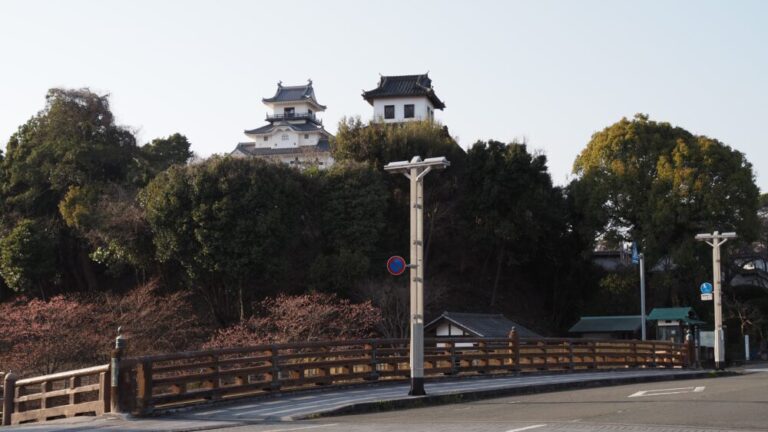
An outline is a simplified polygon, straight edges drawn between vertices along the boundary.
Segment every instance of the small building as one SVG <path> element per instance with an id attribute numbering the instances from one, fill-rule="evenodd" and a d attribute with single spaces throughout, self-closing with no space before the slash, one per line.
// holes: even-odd
<path id="1" fill-rule="evenodd" d="M 446 104 L 437 97 L 428 74 L 420 75 L 381 76 L 377 88 L 367 91 L 363 91 L 362 97 L 373 107 L 374 111 L 373 117 L 375 121 L 382 121 L 386 123 L 398 123 L 410 121 L 429 120 L 434 120 L 434 113 L 436 109 L 443 110 Z"/>
<path id="2" fill-rule="evenodd" d="M 329 140 L 331 136 L 323 127 L 322 120 L 317 117 L 317 113 L 325 111 L 326 107 L 317 101 L 311 79 L 306 85 L 284 86 L 278 81 L 276 95 L 261 100 L 272 112 L 266 115 L 267 125 L 243 132 L 252 141 L 240 143 L 230 155 L 236 157 L 256 157 L 283 163 L 300 168 L 311 166 L 326 168 L 333 164 Z"/>
<path id="3" fill-rule="evenodd" d="M 575 334 L 580 337 L 598 339 L 639 339 L 641 336 L 641 330 L 642 324 L 641 315 L 630 315 L 626 316 L 587 316 L 583 317 L 573 326 L 569 329 L 569 333 Z"/>
<path id="4" fill-rule="evenodd" d="M 683 343 L 685 340 L 685 335 L 687 328 L 694 332 L 694 327 L 704 325 L 704 321 L 699 320 L 697 316 L 691 307 L 674 307 L 670 308 L 654 308 L 648 316 L 648 322 L 655 322 L 656 340 L 672 341 L 678 343 Z"/>
<path id="5" fill-rule="evenodd" d="M 493 338 L 507 338 L 513 327 L 521 338 L 540 338 L 543 337 L 525 327 L 510 320 L 501 314 L 465 313 L 450 312 L 446 311 L 425 326 L 424 332 L 427 337 L 470 337 Z"/>

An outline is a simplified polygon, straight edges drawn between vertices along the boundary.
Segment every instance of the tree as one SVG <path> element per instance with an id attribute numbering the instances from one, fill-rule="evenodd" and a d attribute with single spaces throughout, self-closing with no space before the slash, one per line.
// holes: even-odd
<path id="1" fill-rule="evenodd" d="M 371 254 L 375 251 L 380 238 L 380 234 L 386 223 L 384 216 L 387 204 L 387 194 L 382 173 L 365 164 L 352 162 L 340 162 L 329 170 L 317 172 L 309 178 L 316 190 L 309 199 L 314 198 L 308 210 L 313 231 L 307 243 L 315 245 L 312 249 L 314 257 L 310 265 L 310 285 L 320 290 L 342 294 L 348 294 L 353 285 L 367 276 L 371 265 Z"/>
<path id="2" fill-rule="evenodd" d="M 98 331 L 99 319 L 92 306 L 61 296 L 56 296 L 47 301 L 33 299 L 19 298 L 16 302 L 0 304 L 0 326 L 3 330 L 0 334 L 0 370 L 12 370 L 23 375 L 32 373 L 48 374 L 69 368 L 75 368 L 101 361 L 100 354 L 106 351 L 108 337 Z"/>
<path id="3" fill-rule="evenodd" d="M 190 144 L 187 138 L 179 133 L 175 133 L 165 138 L 159 138 L 152 141 L 141 147 L 141 153 L 147 164 L 147 181 L 159 173 L 174 165 L 185 165 L 194 155 L 190 148 Z"/>
<path id="4" fill-rule="evenodd" d="M 8 287 L 17 293 L 32 294 L 40 293 L 45 300 L 45 287 L 58 278 L 56 266 L 57 252 L 55 248 L 56 240 L 56 232 L 55 228 L 41 220 L 21 219 L 7 235 L 0 239 L 0 273 Z"/>
<path id="5" fill-rule="evenodd" d="M 46 301 L 20 296 L 11 301 L 0 304 L 0 370 L 26 374 L 46 374 L 68 369 L 86 367 L 105 362 L 108 357 L 118 326 L 122 326 L 130 355 L 135 356 L 172 352 L 196 348 L 205 337 L 199 318 L 195 315 L 187 293 L 179 292 L 162 295 L 156 280 L 124 293 L 96 293 L 88 295 L 57 295 Z"/>
<path id="6" fill-rule="evenodd" d="M 301 232 L 299 224 L 304 200 L 298 172 L 285 166 L 254 159 L 228 158 L 214 157 L 201 164 L 189 166 L 174 166 L 154 178 L 142 193 L 142 205 L 153 233 L 157 259 L 161 262 L 177 262 L 184 270 L 190 284 L 201 290 L 220 323 L 227 324 L 237 317 L 244 320 L 248 314 L 247 305 L 253 297 L 268 293 L 269 285 L 287 271 L 290 260 L 287 254 Z"/>
<path id="7" fill-rule="evenodd" d="M 338 131 L 333 144 L 333 157 L 337 160 L 350 160 L 361 162 L 371 163 L 379 169 L 391 161 L 409 160 L 417 154 L 423 158 L 438 156 L 445 156 L 454 163 L 459 163 L 463 156 L 463 151 L 449 134 L 447 127 L 431 121 L 417 121 L 393 124 L 380 122 L 363 123 L 359 117 L 354 119 L 346 118 L 339 123 Z"/>
<path id="8" fill-rule="evenodd" d="M 558 237 L 565 230 L 564 213 L 564 200 L 560 191 L 553 187 L 546 165 L 546 155 L 530 155 L 525 144 L 515 143 L 506 144 L 496 141 L 476 142 L 467 154 L 466 177 L 463 182 L 462 206 L 473 243 L 487 259 L 483 267 L 487 269 L 487 260 L 491 258 L 495 269 L 490 297 L 490 307 L 496 306 L 497 294 L 503 271 L 511 265 L 520 268 L 527 266 L 539 257 L 538 251 Z"/>
<path id="9" fill-rule="evenodd" d="M 379 171 L 386 164 L 393 161 L 408 160 L 417 155 L 423 158 L 445 156 L 452 163 L 449 169 L 429 175 L 425 180 L 425 261 L 429 261 L 427 277 L 445 266 L 452 267 L 457 249 L 454 245 L 459 227 L 456 209 L 458 189 L 466 155 L 464 151 L 450 135 L 447 128 L 436 122 L 418 121 L 392 124 L 377 122 L 364 123 L 358 118 L 341 120 L 333 145 L 333 157 L 339 161 L 356 161 L 370 164 Z M 387 222 L 382 232 L 378 250 L 372 253 L 382 265 L 388 256 L 408 250 L 409 210 L 409 183 L 403 176 L 386 174 L 384 179 L 388 193 L 388 202 L 384 215 Z M 437 258 L 432 252 L 436 249 L 442 251 Z"/>
<path id="10" fill-rule="evenodd" d="M 111 111 L 108 96 L 96 94 L 87 89 L 50 89 L 47 95 L 45 108 L 20 127 L 9 140 L 5 157 L 0 159 L 0 194 L 3 216 L 0 222 L 0 236 L 6 235 L 22 220 L 41 220 L 56 233 L 50 246 L 56 251 L 55 273 L 58 277 L 46 280 L 42 272 L 36 280 L 49 287 L 74 289 L 80 291 L 97 290 L 101 269 L 93 262 L 108 249 L 111 264 L 118 262 L 117 257 L 130 255 L 126 250 L 137 246 L 125 244 L 126 235 L 107 235 L 106 230 L 115 226 L 103 226 L 105 210 L 111 208 L 103 202 L 104 197 L 119 189 L 125 191 L 122 210 L 128 210 L 138 187 L 147 181 L 152 174 L 182 158 L 188 149 L 186 138 L 177 134 L 163 140 L 156 140 L 141 152 L 130 130 L 117 124 Z M 41 255 L 42 251 L 18 250 L 24 256 Z M 28 241 L 28 247 L 41 244 Z M 133 264 L 127 257 L 122 263 Z M 144 153 L 152 160 L 146 161 Z"/>
<path id="11" fill-rule="evenodd" d="M 381 318 L 379 310 L 368 301 L 354 305 L 348 300 L 340 299 L 333 294 L 311 293 L 297 296 L 280 295 L 265 299 L 256 306 L 257 314 L 233 326 L 218 331 L 205 345 L 206 349 L 256 345 L 266 343 L 281 343 L 328 340 L 358 339 L 372 337 Z"/>
<path id="12" fill-rule="evenodd" d="M 586 228 L 594 233 L 594 237 L 609 245 L 617 245 L 620 241 L 638 241 L 651 269 L 663 258 L 667 258 L 667 272 L 656 282 L 664 282 L 655 289 L 659 302 L 668 304 L 689 303 L 681 287 L 691 287 L 706 273 L 702 265 L 703 251 L 697 252 L 693 238 L 696 233 L 708 231 L 737 231 L 742 239 L 748 242 L 756 238 L 758 190 L 754 183 L 752 167 L 743 154 L 714 139 L 695 135 L 681 128 L 649 120 L 648 116 L 638 114 L 631 121 L 625 118 L 595 134 L 573 164 L 577 178 L 570 187 Z"/>

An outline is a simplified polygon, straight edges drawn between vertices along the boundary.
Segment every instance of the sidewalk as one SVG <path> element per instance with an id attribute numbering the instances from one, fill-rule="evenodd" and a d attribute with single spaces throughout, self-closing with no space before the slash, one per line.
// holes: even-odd
<path id="1" fill-rule="evenodd" d="M 98 417 L 80 417 L 53 421 L 45 423 L 2 428 L 0 430 L 52 432 L 57 431 L 170 431 L 174 432 L 207 430 L 258 423 L 298 420 L 336 414 L 347 414 L 460 402 L 486 398 L 579 388 L 716 376 L 711 371 L 693 370 L 624 370 L 620 371 L 586 372 L 560 374 L 534 374 L 517 377 L 472 377 L 434 381 L 425 383 L 427 396 L 408 396 L 408 383 L 379 384 L 349 388 L 336 388 L 290 393 L 217 404 L 182 410 L 159 417 L 140 418 Z"/>

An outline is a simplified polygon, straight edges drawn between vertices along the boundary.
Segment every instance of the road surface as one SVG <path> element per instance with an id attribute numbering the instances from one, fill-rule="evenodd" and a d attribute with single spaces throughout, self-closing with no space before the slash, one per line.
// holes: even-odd
<path id="1" fill-rule="evenodd" d="M 619 432 L 768 431 L 768 368 L 756 368 L 738 376 L 651 382 L 489 399 L 423 408 L 406 409 L 369 414 L 349 415 L 300 420 L 306 413 L 328 411 L 352 398 L 363 399 L 370 397 L 385 401 L 387 396 L 404 401 L 402 386 L 379 386 L 298 394 L 265 400 L 252 400 L 234 404 L 215 405 L 170 416 L 129 421 L 103 418 L 81 418 L 10 428 L 16 430 L 47 432 L 60 431 L 176 431 L 211 430 L 235 432 L 354 431 L 367 432 L 433 432 L 471 431 L 510 432 L 586 431 Z M 589 378 L 589 374 L 558 375 L 468 380 L 429 384 L 427 389 L 431 394 L 446 393 L 514 384 L 558 382 Z M 625 377 L 634 372 L 600 372 L 603 377 L 618 373 Z"/>

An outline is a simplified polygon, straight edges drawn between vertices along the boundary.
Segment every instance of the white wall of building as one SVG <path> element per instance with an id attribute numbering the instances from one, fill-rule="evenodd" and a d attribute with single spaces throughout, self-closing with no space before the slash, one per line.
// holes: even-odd
<path id="1" fill-rule="evenodd" d="M 254 142 L 257 148 L 291 148 L 305 146 L 313 146 L 317 144 L 321 136 L 320 132 L 307 132 L 295 131 L 288 126 L 284 127 L 279 127 L 268 135 L 248 135 Z"/>
<path id="2" fill-rule="evenodd" d="M 434 107 L 428 98 L 422 96 L 418 97 L 409 97 L 387 98 L 375 99 L 373 104 L 374 110 L 374 120 L 378 121 L 382 121 L 386 123 L 425 120 L 430 119 L 430 112 L 434 114 Z M 404 104 L 414 104 L 414 117 L 405 119 L 404 115 Z M 385 119 L 385 106 L 394 104 L 395 110 L 395 115 L 394 119 Z"/>
<path id="3" fill-rule="evenodd" d="M 297 101 L 291 102 L 269 103 L 264 104 L 273 111 L 273 114 L 284 114 L 285 108 L 288 107 L 293 107 L 295 113 L 306 113 L 311 110 L 314 113 L 322 112 L 323 110 L 313 104 L 307 102 Z"/>
<path id="4" fill-rule="evenodd" d="M 462 329 L 447 321 L 443 321 L 445 322 L 439 324 L 436 329 L 436 336 L 442 337 L 449 336 L 469 336 L 469 334 L 466 334 Z"/>

